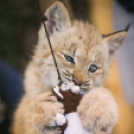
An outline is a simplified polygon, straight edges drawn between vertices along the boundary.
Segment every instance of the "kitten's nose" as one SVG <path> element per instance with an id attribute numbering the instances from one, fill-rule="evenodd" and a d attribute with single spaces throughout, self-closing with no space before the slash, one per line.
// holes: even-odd
<path id="1" fill-rule="evenodd" d="M 83 83 L 76 78 L 74 76 L 73 81 L 76 85 L 82 85 Z"/>

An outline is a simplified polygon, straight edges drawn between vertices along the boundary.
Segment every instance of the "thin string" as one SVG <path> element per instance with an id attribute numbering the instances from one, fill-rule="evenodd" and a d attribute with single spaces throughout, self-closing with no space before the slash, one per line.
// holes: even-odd
<path id="1" fill-rule="evenodd" d="M 46 26 L 45 21 L 47 21 L 47 17 L 43 15 L 40 7 L 39 0 L 37 0 L 37 3 L 39 11 L 41 17 L 42 23 L 43 23 L 46 34 L 47 40 L 49 44 L 51 52 L 53 59 L 57 72 L 59 81 L 60 81 L 59 86 L 62 82 L 62 81 L 58 68 L 57 64 L 56 59 L 53 52 L 51 43 L 48 32 L 47 33 L 47 29 Z"/>

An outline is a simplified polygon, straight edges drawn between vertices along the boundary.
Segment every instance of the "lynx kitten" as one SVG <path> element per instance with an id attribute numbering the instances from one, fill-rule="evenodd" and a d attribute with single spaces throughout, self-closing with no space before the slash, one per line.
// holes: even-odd
<path id="1" fill-rule="evenodd" d="M 57 62 L 61 77 L 64 82 L 74 80 L 76 84 L 80 86 L 81 91 L 84 95 L 77 109 L 77 111 L 81 119 L 83 125 L 88 131 L 93 133 L 104 132 L 110 132 L 116 123 L 118 118 L 118 112 L 117 108 L 116 103 L 110 91 L 102 86 L 103 79 L 107 71 L 112 59 L 116 52 L 121 46 L 124 42 L 126 37 L 127 32 L 125 31 L 117 32 L 104 37 L 97 31 L 95 27 L 86 22 L 78 21 L 70 21 L 69 15 L 64 5 L 60 2 L 56 2 L 47 10 L 45 14 L 48 19 L 46 23 L 47 29 L 49 33 L 52 45 Z M 34 52 L 34 55 L 25 72 L 25 77 L 24 81 L 25 89 L 25 94 L 19 105 L 17 110 L 15 114 L 13 126 L 13 134 L 36 134 L 40 133 L 47 134 L 59 134 L 61 133 L 60 129 L 56 126 L 55 118 L 57 113 L 64 114 L 64 109 L 62 103 L 58 102 L 55 96 L 51 93 L 51 89 L 58 83 L 58 78 L 49 47 L 45 34 L 43 26 L 42 25 L 39 31 L 39 35 L 38 44 Z"/>

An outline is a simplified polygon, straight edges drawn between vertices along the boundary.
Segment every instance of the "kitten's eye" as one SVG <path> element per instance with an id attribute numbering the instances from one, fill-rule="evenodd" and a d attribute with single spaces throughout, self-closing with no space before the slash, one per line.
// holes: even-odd
<path id="1" fill-rule="evenodd" d="M 64 55 L 64 56 L 67 61 L 72 63 L 75 64 L 74 59 L 72 57 Z"/>
<path id="2" fill-rule="evenodd" d="M 96 65 L 92 64 L 91 64 L 89 68 L 89 71 L 93 73 L 98 69 Z"/>

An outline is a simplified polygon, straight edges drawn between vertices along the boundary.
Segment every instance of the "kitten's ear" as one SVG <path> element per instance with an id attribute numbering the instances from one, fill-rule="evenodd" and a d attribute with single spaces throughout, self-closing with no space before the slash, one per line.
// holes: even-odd
<path id="1" fill-rule="evenodd" d="M 105 40 L 108 45 L 109 53 L 109 62 L 110 64 L 112 60 L 117 51 L 118 49 L 119 51 L 119 49 L 124 43 L 126 39 L 128 28 L 128 27 L 123 31 L 116 32 L 108 35 L 103 35 L 103 39 Z"/>
<path id="2" fill-rule="evenodd" d="M 46 22 L 46 26 L 49 34 L 50 34 L 56 31 L 61 31 L 65 29 L 63 28 L 66 28 L 70 26 L 71 24 L 69 15 L 67 10 L 63 4 L 62 2 L 58 1 L 57 2 L 53 4 L 53 5 L 48 8 L 45 14 L 45 16 L 46 16 L 48 20 Z"/>

